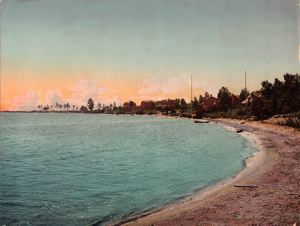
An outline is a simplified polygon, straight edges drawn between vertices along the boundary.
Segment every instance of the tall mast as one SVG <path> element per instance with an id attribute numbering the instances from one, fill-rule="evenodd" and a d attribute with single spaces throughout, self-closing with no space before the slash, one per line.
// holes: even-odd
<path id="1" fill-rule="evenodd" d="M 246 69 L 245 71 L 245 90 L 247 90 L 247 78 L 246 75 L 247 77 L 246 73 Z"/>
<path id="2" fill-rule="evenodd" d="M 193 93 L 192 94 L 193 91 L 193 87 L 192 89 L 193 84 L 192 75 L 191 76 L 191 107 L 190 111 L 191 111 L 190 113 L 192 114 L 192 99 Z"/>

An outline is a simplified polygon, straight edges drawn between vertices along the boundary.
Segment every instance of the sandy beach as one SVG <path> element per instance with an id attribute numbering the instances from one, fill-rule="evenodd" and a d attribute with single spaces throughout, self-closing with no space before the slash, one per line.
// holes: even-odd
<path id="1" fill-rule="evenodd" d="M 127 218 L 114 225 L 292 225 L 300 222 L 300 132 L 293 129 L 260 122 L 246 122 L 242 124 L 241 121 L 235 120 L 220 119 L 210 123 L 219 123 L 228 128 L 236 130 L 240 129 L 245 130 L 240 134 L 251 140 L 255 146 L 260 150 L 246 160 L 246 167 L 236 176 L 206 188 L 193 195 L 169 205 L 161 209 L 156 210 L 139 215 Z"/>

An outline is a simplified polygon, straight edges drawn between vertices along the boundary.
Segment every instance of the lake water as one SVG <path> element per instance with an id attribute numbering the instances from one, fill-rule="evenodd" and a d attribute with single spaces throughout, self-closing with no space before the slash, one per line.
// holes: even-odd
<path id="1" fill-rule="evenodd" d="M 233 175 L 243 168 L 242 161 L 254 151 L 248 140 L 233 132 L 213 123 L 203 124 L 196 124 L 190 119 L 171 119 L 146 116 L 80 114 L 30 113 L 0 113 L 0 212 L 2 225 L 87 225 L 98 220 L 102 224 L 115 220 L 125 215 L 140 213 L 149 209 L 159 207 L 177 199 L 193 193 L 197 189 Z"/>

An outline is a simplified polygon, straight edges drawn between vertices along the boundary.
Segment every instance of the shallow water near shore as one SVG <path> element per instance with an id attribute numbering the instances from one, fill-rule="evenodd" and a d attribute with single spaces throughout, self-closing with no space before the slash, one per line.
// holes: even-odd
<path id="1" fill-rule="evenodd" d="M 146 116 L 77 114 L 33 113 L 0 113 L 0 195 L 0 210 L 1 224 L 12 225 L 85 225 L 95 222 L 108 223 L 129 214 L 137 214 L 150 209 L 158 207 L 184 196 L 191 194 L 196 190 L 214 182 L 234 175 L 243 168 L 242 160 L 255 151 L 248 140 L 235 133 L 213 123 L 203 124 L 195 124 L 192 120 L 184 119 L 162 118 Z"/>

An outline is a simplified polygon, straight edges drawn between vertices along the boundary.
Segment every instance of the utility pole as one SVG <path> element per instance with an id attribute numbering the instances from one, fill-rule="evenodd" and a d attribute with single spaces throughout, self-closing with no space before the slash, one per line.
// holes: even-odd
<path id="1" fill-rule="evenodd" d="M 192 94 L 193 90 L 193 87 L 192 89 L 193 84 L 192 75 L 191 76 L 191 105 L 190 112 L 191 110 L 190 114 L 192 115 L 192 100 L 193 92 Z"/>
<path id="2" fill-rule="evenodd" d="M 247 77 L 246 73 L 246 69 L 245 71 L 245 90 L 247 90 L 247 78 L 246 75 Z"/>

